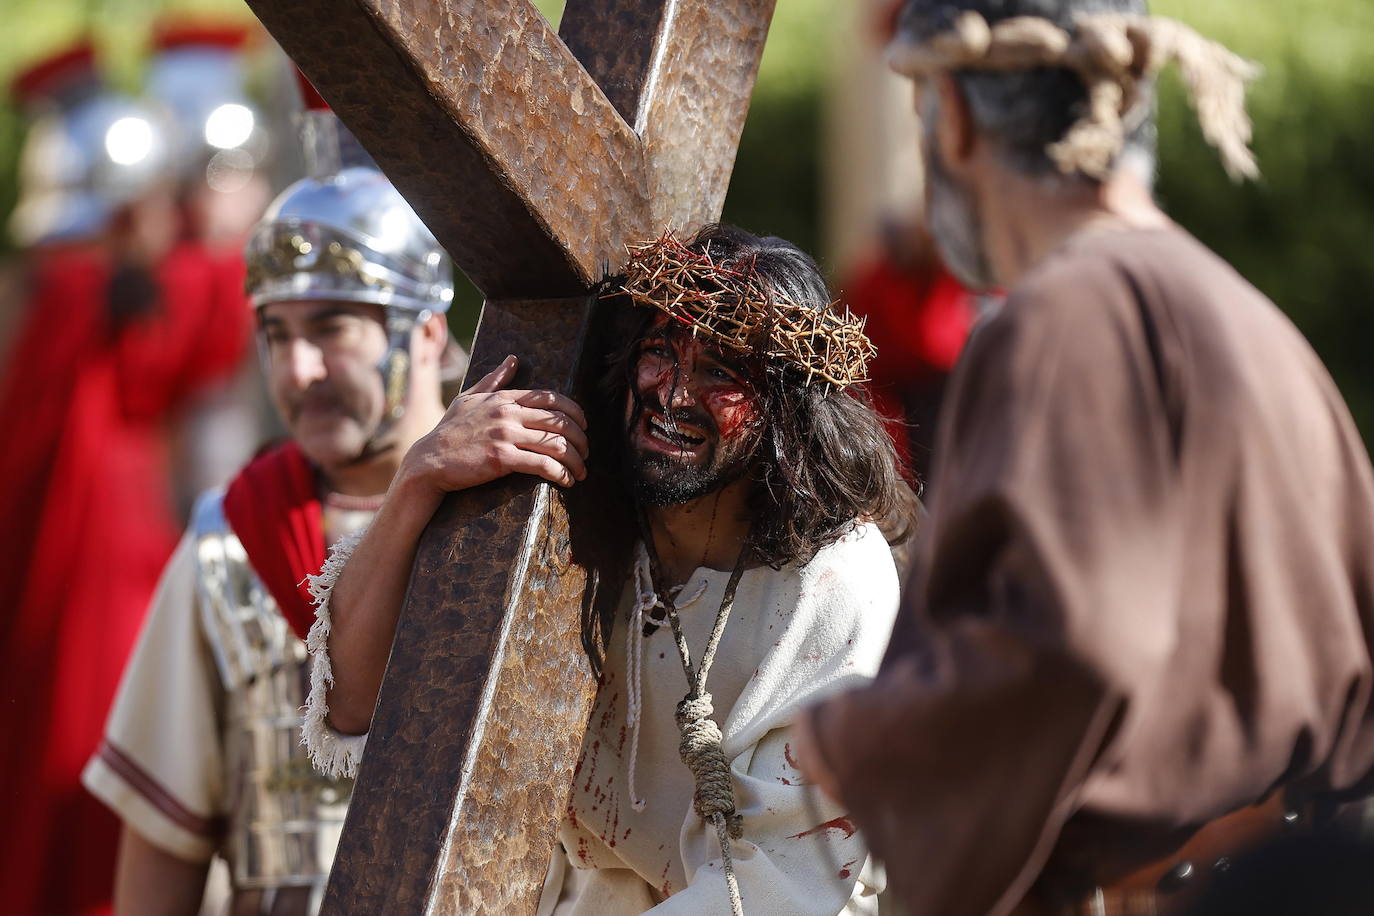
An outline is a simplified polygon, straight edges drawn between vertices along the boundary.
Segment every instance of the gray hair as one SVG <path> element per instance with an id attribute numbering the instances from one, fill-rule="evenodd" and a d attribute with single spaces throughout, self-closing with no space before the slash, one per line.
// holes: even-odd
<path id="1" fill-rule="evenodd" d="M 967 101 L 976 128 L 992 141 L 1007 167 L 1030 177 L 1072 181 L 1096 181 L 1085 174 L 1064 175 L 1047 153 L 1047 148 L 1062 139 L 1087 110 L 1088 94 L 1080 78 L 1067 69 L 1041 69 L 1018 71 L 961 71 L 951 74 Z M 897 26 L 902 35 L 919 43 L 952 28 L 959 15 L 969 10 L 980 14 L 991 24 L 1018 16 L 1045 18 L 1061 28 L 1072 31 L 1075 15 L 1087 13 L 1147 14 L 1146 0 L 909 0 Z M 1130 170 L 1149 185 L 1153 183 L 1157 136 L 1154 114 L 1154 93 L 1150 91 L 1142 101 L 1115 165 Z"/>

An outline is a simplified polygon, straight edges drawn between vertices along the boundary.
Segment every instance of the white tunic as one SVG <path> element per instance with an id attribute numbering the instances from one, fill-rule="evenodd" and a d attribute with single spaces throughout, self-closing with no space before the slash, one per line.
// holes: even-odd
<path id="1" fill-rule="evenodd" d="M 745 571 L 708 681 L 733 778 L 738 811 L 743 815 L 743 836 L 730 847 L 746 916 L 823 916 L 875 912 L 883 880 L 843 812 L 808 785 L 797 770 L 789 741 L 791 721 L 800 707 L 868 680 L 877 670 L 895 618 L 899 585 L 887 543 L 874 525 L 865 525 L 822 550 L 806 566 Z M 646 800 L 642 811 L 633 810 L 628 787 L 633 738 L 627 719 L 629 614 L 636 597 L 633 585 L 627 591 L 588 728 L 540 910 L 541 916 L 629 916 L 650 911 L 658 916 L 730 913 L 716 832 L 692 811 L 693 779 L 679 756 L 674 710 L 688 688 L 670 629 L 666 624 L 642 640 L 642 723 L 636 762 L 636 797 Z M 730 573 L 698 568 L 678 594 L 680 616 L 696 664 L 722 599 Z M 353 770 L 362 744 L 342 743 L 318 728 L 306 733 L 320 759 Z M 312 684 L 313 719 L 323 721 L 323 684 Z M 314 674 L 327 670 L 327 659 L 318 659 Z M 327 593 L 321 610 L 327 628 Z"/>
<path id="2" fill-rule="evenodd" d="M 305 649 L 243 555 L 243 548 L 223 519 L 220 490 L 205 493 L 197 503 L 196 524 L 187 532 L 164 570 L 136 648 L 124 672 L 101 746 L 81 775 L 86 788 L 147 841 L 182 860 L 207 863 L 218 852 L 234 861 L 240 886 L 272 886 L 277 877 L 261 874 L 268 865 L 294 867 L 307 860 L 311 877 L 326 874 L 345 809 L 346 789 L 303 777 L 291 744 L 275 744 L 276 729 L 291 734 L 304 682 Z M 373 511 L 338 509 L 326 501 L 322 515 L 327 543 L 369 524 Z M 242 727 L 264 735 L 277 751 L 270 755 L 248 754 L 241 740 L 235 753 L 235 730 Z M 232 565 L 247 577 L 229 576 L 220 563 L 209 573 L 197 555 L 205 551 L 238 558 Z M 304 854 L 306 824 L 318 829 L 319 841 Z M 301 800 L 318 795 L 338 799 L 316 807 Z M 306 883 L 296 870 L 282 886 Z M 225 833 L 238 824 L 251 839 Z M 204 518 L 214 518 L 205 531 L 195 531 Z M 263 842 L 271 847 L 271 856 L 256 849 Z M 262 792 L 264 783 L 288 787 Z M 235 627 L 223 626 L 226 615 L 234 617 Z M 251 855 L 238 847 L 245 843 L 255 847 Z"/>

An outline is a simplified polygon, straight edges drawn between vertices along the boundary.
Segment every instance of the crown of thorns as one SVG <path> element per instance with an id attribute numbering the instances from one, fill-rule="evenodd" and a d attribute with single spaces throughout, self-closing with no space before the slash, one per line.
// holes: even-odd
<path id="1" fill-rule="evenodd" d="M 607 295 L 626 294 L 635 305 L 657 308 L 698 335 L 738 351 L 785 363 L 805 374 L 808 383 L 818 379 L 840 388 L 867 380 L 867 364 L 877 351 L 864 332 L 865 321 L 835 301 L 819 309 L 798 304 L 770 288 L 754 269 L 752 260 L 742 265 L 728 266 L 716 262 L 708 253 L 687 247 L 670 232 L 655 240 L 626 247 L 630 258 L 622 272 L 623 279 Z"/>

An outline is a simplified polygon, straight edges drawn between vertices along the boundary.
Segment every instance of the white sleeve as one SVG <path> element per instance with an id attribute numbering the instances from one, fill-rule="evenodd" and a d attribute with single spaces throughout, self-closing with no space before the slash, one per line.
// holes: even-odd
<path id="1" fill-rule="evenodd" d="M 365 747 L 367 735 L 346 735 L 335 730 L 329 725 L 326 692 L 335 683 L 328 653 L 328 639 L 331 631 L 330 602 L 333 588 L 364 533 L 360 531 L 339 538 L 319 574 L 309 577 L 309 587 L 315 602 L 316 619 L 307 636 L 306 645 L 311 658 L 310 671 L 310 686 L 302 729 L 302 739 L 314 767 L 331 778 L 354 777 Z"/>
<path id="2" fill-rule="evenodd" d="M 222 684 L 211 649 L 204 637 L 197 593 L 194 537 L 185 535 L 164 571 L 137 644 L 125 670 L 102 743 L 82 773 L 82 783 L 130 827 L 160 849 L 190 862 L 210 861 L 221 839 L 226 806 L 221 720 L 224 697 Z"/>

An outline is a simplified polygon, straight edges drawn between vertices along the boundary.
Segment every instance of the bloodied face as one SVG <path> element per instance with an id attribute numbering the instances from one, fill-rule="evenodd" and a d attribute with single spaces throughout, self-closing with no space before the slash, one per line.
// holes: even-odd
<path id="1" fill-rule="evenodd" d="M 694 500 L 740 478 L 748 468 L 760 437 L 761 417 L 758 394 L 750 374 L 733 352 L 712 346 L 671 324 L 665 316 L 654 323 L 640 343 L 631 368 L 631 388 L 627 405 L 627 443 L 637 496 L 650 505 L 672 505 Z"/>

